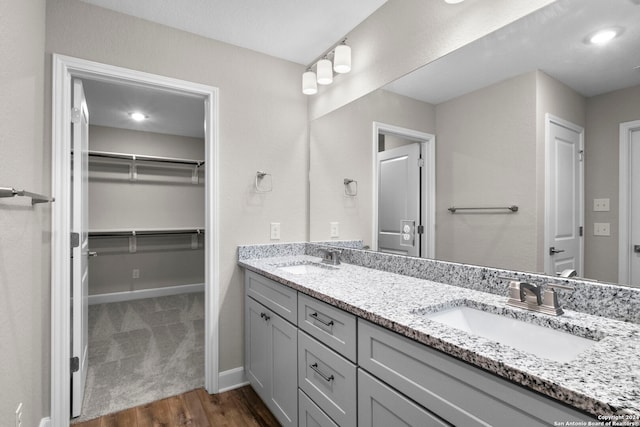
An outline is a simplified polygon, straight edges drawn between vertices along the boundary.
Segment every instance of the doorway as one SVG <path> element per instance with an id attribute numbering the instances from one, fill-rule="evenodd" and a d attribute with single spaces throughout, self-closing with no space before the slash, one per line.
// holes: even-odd
<path id="1" fill-rule="evenodd" d="M 566 270 L 575 270 L 578 276 L 583 276 L 584 229 L 584 173 L 583 168 L 584 146 L 584 128 L 549 114 L 545 114 L 546 137 L 545 142 L 545 225 L 544 268 L 546 274 L 555 275 Z"/>
<path id="2" fill-rule="evenodd" d="M 638 184 L 640 180 L 640 120 L 620 123 L 619 182 L 619 271 L 618 283 L 640 287 L 640 188 Z"/>
<path id="3" fill-rule="evenodd" d="M 387 124 L 374 122 L 373 139 L 373 168 L 374 172 L 373 195 L 373 248 L 380 251 L 426 258 L 435 258 L 435 137 L 430 134 Z"/>
<path id="4" fill-rule="evenodd" d="M 52 207 L 52 345 L 51 416 L 52 426 L 68 426 L 71 403 L 70 383 L 71 373 L 71 320 L 68 314 L 71 307 L 71 264 L 71 230 L 70 226 L 71 210 L 71 132 L 72 113 L 71 90 L 73 78 L 81 78 L 148 87 L 194 95 L 202 98 L 204 103 L 204 155 L 207 167 L 204 176 L 205 207 L 204 224 L 204 269 L 205 355 L 204 359 L 205 387 L 209 393 L 216 393 L 218 389 L 218 332 L 217 328 L 219 279 L 218 272 L 218 242 L 217 135 L 218 96 L 216 88 L 203 85 L 54 54 L 53 59 L 53 84 L 52 119 L 53 125 L 52 154 L 53 160 L 52 171 L 53 191 L 57 202 Z"/>

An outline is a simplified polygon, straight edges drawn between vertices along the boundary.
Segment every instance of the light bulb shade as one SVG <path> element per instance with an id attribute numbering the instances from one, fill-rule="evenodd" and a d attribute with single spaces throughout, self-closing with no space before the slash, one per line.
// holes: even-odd
<path id="1" fill-rule="evenodd" d="M 310 95 L 315 95 L 318 91 L 316 79 L 316 74 L 312 71 L 308 71 L 303 73 L 302 80 L 302 90 L 303 94 Z"/>
<path id="2" fill-rule="evenodd" d="M 344 44 L 340 44 L 335 48 L 334 57 L 334 70 L 338 73 L 347 73 L 351 71 L 351 50 L 350 46 Z"/>
<path id="3" fill-rule="evenodd" d="M 323 85 L 327 85 L 333 83 L 333 73 L 331 61 L 327 59 L 321 59 L 317 64 L 317 83 Z"/>

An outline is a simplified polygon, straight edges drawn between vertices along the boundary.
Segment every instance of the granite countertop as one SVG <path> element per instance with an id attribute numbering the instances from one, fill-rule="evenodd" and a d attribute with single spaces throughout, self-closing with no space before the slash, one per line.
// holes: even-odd
<path id="1" fill-rule="evenodd" d="M 316 272 L 301 274 L 289 273 L 278 268 L 288 264 L 319 262 L 320 258 L 304 255 L 280 257 L 241 259 L 239 265 L 323 301 L 517 383 L 592 414 L 603 421 L 616 420 L 623 425 L 640 425 L 640 325 L 568 310 L 561 316 L 551 316 L 506 306 L 507 297 L 343 263 L 337 268 L 323 268 Z M 595 345 L 569 362 L 559 362 L 535 356 L 427 319 L 425 314 L 456 306 L 466 306 L 504 315 L 544 326 L 549 326 L 597 341 Z"/>

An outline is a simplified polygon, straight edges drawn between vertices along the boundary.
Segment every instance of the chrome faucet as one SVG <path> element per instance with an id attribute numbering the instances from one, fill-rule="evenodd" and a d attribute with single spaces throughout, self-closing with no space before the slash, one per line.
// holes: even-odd
<path id="1" fill-rule="evenodd" d="M 542 305 L 542 300 L 540 287 L 538 285 L 524 282 L 519 284 L 519 295 L 521 303 L 527 301 L 526 295 L 528 291 L 536 297 L 536 301 L 538 306 Z"/>
<path id="2" fill-rule="evenodd" d="M 322 262 L 327 264 L 334 265 L 339 265 L 340 263 L 340 256 L 342 252 L 342 251 L 338 249 L 320 248 L 320 251 L 324 254 Z"/>

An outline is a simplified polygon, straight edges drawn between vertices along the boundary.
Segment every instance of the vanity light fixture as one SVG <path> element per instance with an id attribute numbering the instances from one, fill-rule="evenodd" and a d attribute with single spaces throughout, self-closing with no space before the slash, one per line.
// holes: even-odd
<path id="1" fill-rule="evenodd" d="M 333 68 L 335 72 L 340 74 L 347 73 L 351 71 L 351 50 L 350 46 L 346 45 L 344 41 L 335 48 L 334 55 L 334 63 Z"/>
<path id="2" fill-rule="evenodd" d="M 149 118 L 150 117 L 140 112 L 131 112 L 129 113 L 128 113 L 132 120 L 140 122 Z"/>
<path id="3" fill-rule="evenodd" d="M 318 84 L 323 85 L 330 85 L 333 81 L 334 73 L 343 74 L 351 71 L 351 48 L 346 43 L 346 39 L 342 39 L 340 42 L 333 46 L 309 66 L 302 76 L 302 92 L 307 95 L 315 95 L 318 91 Z"/>
<path id="4" fill-rule="evenodd" d="M 325 85 L 331 84 L 333 81 L 333 73 L 332 64 L 330 60 L 326 58 L 321 59 L 317 64 L 317 80 L 318 84 Z"/>
<path id="5" fill-rule="evenodd" d="M 604 29 L 596 32 L 588 37 L 589 43 L 597 45 L 603 45 L 610 41 L 619 35 L 620 30 L 613 28 L 607 28 L 609 29 Z"/>
<path id="6" fill-rule="evenodd" d="M 316 73 L 309 69 L 303 74 L 302 79 L 302 90 L 303 94 L 308 95 L 315 95 L 318 91 L 316 76 Z"/>

